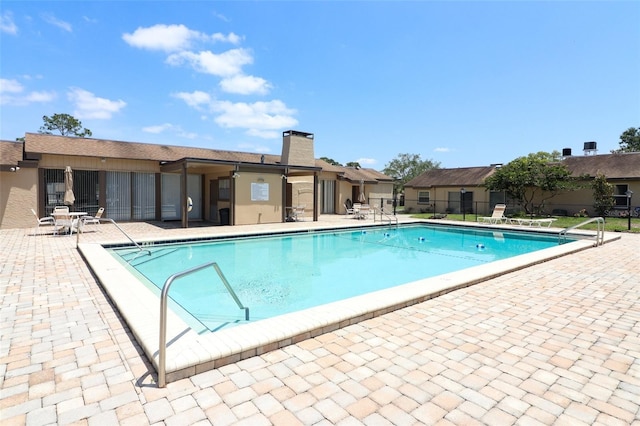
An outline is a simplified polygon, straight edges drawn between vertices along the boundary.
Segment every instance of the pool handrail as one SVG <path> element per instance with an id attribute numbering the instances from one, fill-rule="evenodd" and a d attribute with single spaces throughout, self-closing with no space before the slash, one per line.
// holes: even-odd
<path id="1" fill-rule="evenodd" d="M 398 217 L 389 213 L 385 212 L 383 208 L 373 207 L 374 213 L 374 222 L 376 221 L 375 216 L 377 211 L 379 213 L 380 217 L 380 221 L 382 221 L 382 216 L 384 215 L 388 219 L 389 223 L 390 226 L 392 222 L 394 219 L 397 227 L 398 225 Z"/>
<path id="2" fill-rule="evenodd" d="M 243 306 L 235 292 L 232 288 L 216 262 L 210 262 L 173 274 L 164 283 L 161 294 L 160 307 L 160 323 L 159 338 L 158 361 L 158 387 L 166 387 L 166 338 L 167 316 L 168 293 L 171 285 L 177 279 L 190 274 L 212 266 L 215 270 L 230 294 L 240 309 L 245 310 L 245 320 L 249 321 L 249 308 Z"/>
<path id="3" fill-rule="evenodd" d="M 566 228 L 559 232 L 559 244 L 566 242 L 566 236 L 567 232 L 592 222 L 597 222 L 597 227 L 596 240 L 593 247 L 601 246 L 604 242 L 604 231 L 605 221 L 603 217 L 594 217 L 586 220 L 580 223 Z"/>
<path id="4" fill-rule="evenodd" d="M 149 249 L 145 249 L 141 246 L 122 229 L 113 219 L 109 218 L 98 218 L 97 220 L 101 222 L 109 222 L 116 226 L 117 229 L 125 235 L 139 250 L 138 254 L 145 251 L 151 256 L 151 252 Z M 77 224 L 78 229 L 76 233 L 76 249 L 78 246 L 79 240 L 79 236 L 82 232 L 85 223 L 83 219 L 84 218 L 80 218 Z M 92 220 L 96 218 L 91 217 Z M 134 259 L 138 256 L 136 255 Z M 129 262 L 133 260 L 132 258 Z"/>

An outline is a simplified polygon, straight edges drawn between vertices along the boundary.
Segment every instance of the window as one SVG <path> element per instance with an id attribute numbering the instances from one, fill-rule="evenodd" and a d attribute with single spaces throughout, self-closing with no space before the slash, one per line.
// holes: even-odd
<path id="1" fill-rule="evenodd" d="M 628 200 L 626 193 L 629 188 L 627 184 L 619 184 L 615 186 L 615 190 L 614 194 L 615 206 L 614 208 L 620 209 L 627 208 Z"/>
<path id="2" fill-rule="evenodd" d="M 418 204 L 426 204 L 430 203 L 430 191 L 419 191 L 418 194 Z"/>
<path id="3" fill-rule="evenodd" d="M 227 201 L 230 200 L 230 178 L 220 178 L 218 181 L 218 199 Z"/>

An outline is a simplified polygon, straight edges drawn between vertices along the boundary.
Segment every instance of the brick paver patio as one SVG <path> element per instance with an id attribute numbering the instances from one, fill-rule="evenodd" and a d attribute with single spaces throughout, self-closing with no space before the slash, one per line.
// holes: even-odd
<path id="1" fill-rule="evenodd" d="M 127 327 L 75 249 L 75 237 L 31 236 L 32 230 L 4 230 L 0 232 L 1 347 L 0 352 L 0 420 L 3 425 L 87 424 L 92 425 L 194 424 L 303 425 L 519 424 L 616 425 L 640 424 L 640 235 L 622 234 L 620 240 L 522 270 L 290 346 L 157 388 L 154 381 L 155 374 Z M 202 230 L 160 229 L 152 224 L 122 224 L 135 239 L 153 235 L 195 235 Z M 82 234 L 83 241 L 122 238 L 110 225 L 101 225 L 101 231 Z"/>

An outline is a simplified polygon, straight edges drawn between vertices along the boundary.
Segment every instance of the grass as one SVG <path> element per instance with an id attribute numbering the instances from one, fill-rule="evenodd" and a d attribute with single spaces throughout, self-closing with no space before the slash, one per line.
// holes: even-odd
<path id="1" fill-rule="evenodd" d="M 610 232 L 623 232 L 640 233 L 640 218 L 631 218 L 631 231 L 628 230 L 628 218 L 605 218 L 605 231 Z M 589 219 L 585 217 L 565 217 L 561 216 L 556 218 L 552 225 L 555 228 L 566 228 L 576 225 Z M 463 214 L 448 214 L 446 217 L 447 220 L 459 221 L 463 221 Z M 578 229 L 596 230 L 597 224 L 594 222 L 582 226 Z M 430 213 L 426 213 L 422 214 L 412 214 L 411 217 L 427 219 L 434 215 Z M 476 222 L 476 214 L 466 214 L 464 220 L 467 222 Z"/>

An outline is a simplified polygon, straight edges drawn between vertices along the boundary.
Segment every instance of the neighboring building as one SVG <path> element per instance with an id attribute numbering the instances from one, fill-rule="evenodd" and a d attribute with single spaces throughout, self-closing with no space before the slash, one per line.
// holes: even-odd
<path id="1" fill-rule="evenodd" d="M 317 220 L 319 213 L 342 213 L 344 200 L 364 190 L 368 197 L 392 198 L 393 179 L 373 170 L 332 166 L 314 158 L 314 134 L 290 130 L 283 133 L 282 156 L 274 155 L 128 142 L 27 133 L 24 142 L 0 141 L 0 228 L 32 227 L 35 222 L 31 208 L 40 216 L 49 215 L 55 206 L 63 204 L 65 166 L 73 169 L 75 201 L 73 210 L 94 214 L 100 206 L 105 207 L 104 216 L 119 221 L 180 220 L 185 228 L 190 221 L 208 221 L 214 224 L 229 224 L 233 225 L 283 222 L 287 220 L 287 207 L 305 206 L 306 220 Z M 193 208 L 188 211 L 188 198 Z"/>
<path id="2" fill-rule="evenodd" d="M 503 192 L 488 191 L 484 186 L 484 180 L 493 174 L 500 164 L 486 167 L 477 167 L 429 170 L 405 184 L 405 210 L 408 208 L 415 212 L 460 213 L 464 204 L 465 213 L 489 215 L 496 203 L 506 203 L 512 212 L 517 206 L 509 201 Z M 562 160 L 574 178 L 582 178 L 582 188 L 574 191 L 565 191 L 545 201 L 544 210 L 547 214 L 562 214 L 573 215 L 585 209 L 588 214 L 593 214 L 593 191 L 590 184 L 598 174 L 603 174 L 614 187 L 616 206 L 611 215 L 625 215 L 628 208 L 627 190 L 635 194 L 631 200 L 634 211 L 640 204 L 640 153 L 616 153 L 614 154 L 574 156 L 566 155 Z"/>
<path id="3" fill-rule="evenodd" d="M 620 153 L 597 155 L 573 156 L 567 156 L 562 160 L 570 171 L 573 177 L 585 176 L 585 187 L 577 191 L 565 192 L 545 202 L 545 209 L 550 212 L 556 211 L 573 215 L 584 208 L 590 216 L 594 214 L 593 203 L 593 190 L 590 185 L 594 178 L 598 175 L 604 175 L 609 183 L 614 186 L 615 209 L 609 214 L 618 216 L 625 215 L 628 207 L 627 190 L 634 193 L 631 199 L 634 209 L 640 205 L 640 151 L 630 153 Z"/>
<path id="4" fill-rule="evenodd" d="M 494 173 L 497 166 L 493 166 L 441 169 L 432 169 L 427 171 L 406 183 L 404 187 L 404 204 L 405 210 L 409 209 L 414 212 L 447 213 L 461 213 L 463 208 L 466 213 L 475 213 L 484 214 L 490 211 L 495 204 L 505 202 L 505 196 L 503 192 L 488 192 L 484 186 L 485 179 Z"/>

